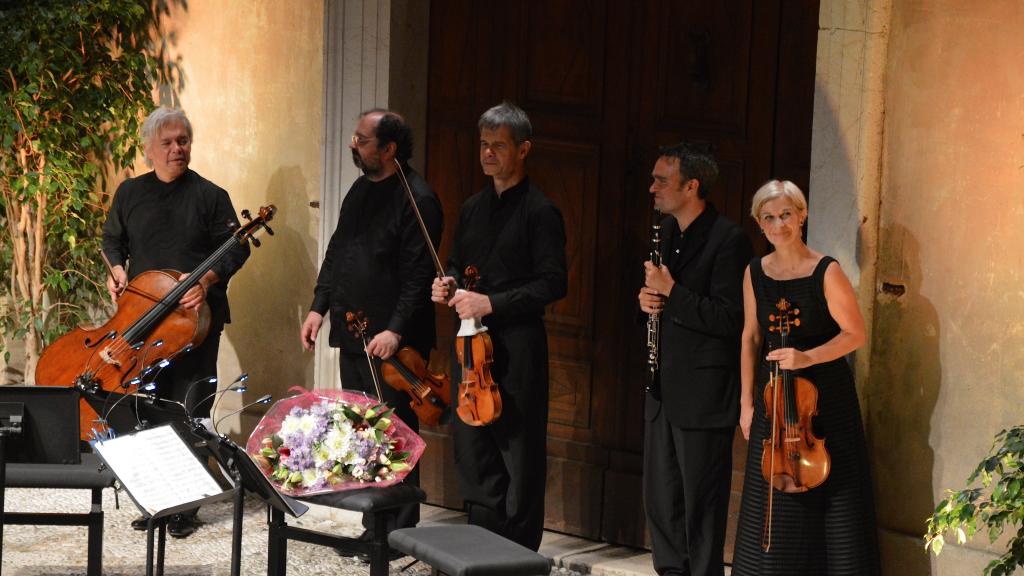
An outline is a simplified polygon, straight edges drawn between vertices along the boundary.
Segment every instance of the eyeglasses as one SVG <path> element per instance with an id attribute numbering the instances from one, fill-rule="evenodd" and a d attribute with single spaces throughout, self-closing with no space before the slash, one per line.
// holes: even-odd
<path id="1" fill-rule="evenodd" d="M 372 141 L 378 139 L 375 137 L 371 137 L 369 138 L 361 136 L 355 133 L 353 133 L 351 137 L 351 144 L 358 146 L 363 146 Z"/>

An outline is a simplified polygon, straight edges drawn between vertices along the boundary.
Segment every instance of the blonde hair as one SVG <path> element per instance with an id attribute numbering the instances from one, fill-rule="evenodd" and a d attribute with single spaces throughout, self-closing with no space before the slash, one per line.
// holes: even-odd
<path id="1" fill-rule="evenodd" d="M 796 209 L 802 214 L 806 214 L 807 210 L 807 204 L 805 196 L 798 186 L 792 182 L 787 180 L 771 180 L 760 187 L 753 196 L 751 208 L 751 215 L 755 220 L 759 220 L 760 213 L 764 205 L 768 202 L 781 198 L 785 198 L 789 199 Z"/>

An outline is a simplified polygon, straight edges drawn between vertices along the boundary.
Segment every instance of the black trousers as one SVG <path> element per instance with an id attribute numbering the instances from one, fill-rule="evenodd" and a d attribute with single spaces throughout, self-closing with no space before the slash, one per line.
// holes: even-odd
<path id="1" fill-rule="evenodd" d="M 364 393 L 373 400 L 377 401 L 377 393 L 365 354 L 355 354 L 341 353 L 340 358 L 340 369 L 342 384 L 345 389 Z M 420 430 L 417 416 L 409 405 L 410 399 L 406 394 L 394 389 L 380 381 L 382 400 L 395 411 L 395 415 L 416 432 Z M 388 529 L 414 527 L 419 522 L 419 503 L 402 506 L 398 513 L 395 526 Z M 419 487 L 419 467 L 417 466 L 405 478 L 403 482 Z M 372 531 L 373 525 L 369 518 L 364 514 L 363 525 L 367 531 Z"/>
<path id="2" fill-rule="evenodd" d="M 210 331 L 200 346 L 189 352 L 173 358 L 170 365 L 157 376 L 157 387 L 155 393 L 158 397 L 184 403 L 186 394 L 188 394 L 188 407 L 193 417 L 209 417 L 214 398 L 197 403 L 217 391 L 217 382 L 196 382 L 202 379 L 217 375 L 217 361 L 222 327 L 211 327 Z M 192 391 L 188 392 L 191 385 Z"/>
<path id="3" fill-rule="evenodd" d="M 661 403 L 649 397 L 647 403 L 648 418 L 645 429 L 644 472 L 644 503 L 652 545 L 654 568 L 660 576 L 720 576 L 724 574 L 723 555 L 731 487 L 732 445 L 735 428 L 711 429 L 683 429 L 672 425 L 665 416 Z"/>
<path id="4" fill-rule="evenodd" d="M 481 526 L 533 550 L 538 550 L 543 533 L 546 478 L 546 432 L 548 409 L 548 365 L 546 336 L 543 324 L 539 321 L 489 332 L 494 349 L 492 373 L 502 396 L 503 412 L 500 418 L 490 425 L 478 427 L 466 425 L 455 415 L 452 419 L 456 466 L 469 523 Z M 452 369 L 453 404 L 457 402 L 458 370 Z"/>

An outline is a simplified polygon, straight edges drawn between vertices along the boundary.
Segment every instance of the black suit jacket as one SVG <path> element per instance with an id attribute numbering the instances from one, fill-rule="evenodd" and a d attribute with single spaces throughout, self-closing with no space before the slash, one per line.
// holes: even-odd
<path id="1" fill-rule="evenodd" d="M 675 427 L 700 429 L 730 427 L 738 423 L 740 387 L 739 370 L 740 340 L 743 323 L 742 279 L 745 267 L 752 257 L 751 243 L 740 227 L 718 213 L 710 203 L 705 212 L 684 231 L 689 237 L 683 252 L 677 255 L 671 253 L 678 242 L 670 241 L 679 235 L 678 223 L 671 215 L 662 222 L 663 246 L 663 262 L 669 267 L 675 283 L 661 316 L 660 369 L 657 389 L 660 399 L 648 393 L 647 418 L 652 419 L 663 409 L 666 417 Z"/>

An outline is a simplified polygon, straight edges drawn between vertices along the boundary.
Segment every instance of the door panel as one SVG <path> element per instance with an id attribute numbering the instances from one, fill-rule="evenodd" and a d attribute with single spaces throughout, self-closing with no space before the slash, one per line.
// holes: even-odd
<path id="1" fill-rule="evenodd" d="M 567 297 L 548 308 L 546 316 L 551 361 L 546 527 L 615 543 L 645 545 L 641 488 L 645 367 L 644 327 L 635 301 L 649 244 L 650 202 L 647 190 L 658 146 L 685 140 L 711 147 L 720 162 L 720 180 L 710 197 L 719 210 L 755 233 L 754 221 L 745 216 L 753 191 L 777 169 L 795 170 L 793 178 L 807 189 L 799 174 L 809 163 L 809 142 L 818 2 L 798 0 L 731 0 L 719 2 L 664 0 L 527 0 L 503 4 L 500 12 L 473 0 L 432 0 L 431 7 L 430 73 L 426 176 L 442 199 L 446 224 L 441 256 L 448 254 L 461 202 L 485 183 L 478 162 L 476 120 L 485 109 L 504 100 L 515 101 L 529 113 L 535 132 L 527 172 L 562 212 L 566 224 L 569 289 Z M 431 502 L 460 508 L 447 428 L 423 428 L 428 445 L 422 481 Z M 439 347 L 431 361 L 433 369 L 447 369 L 454 323 L 448 310 L 439 306 Z"/>

